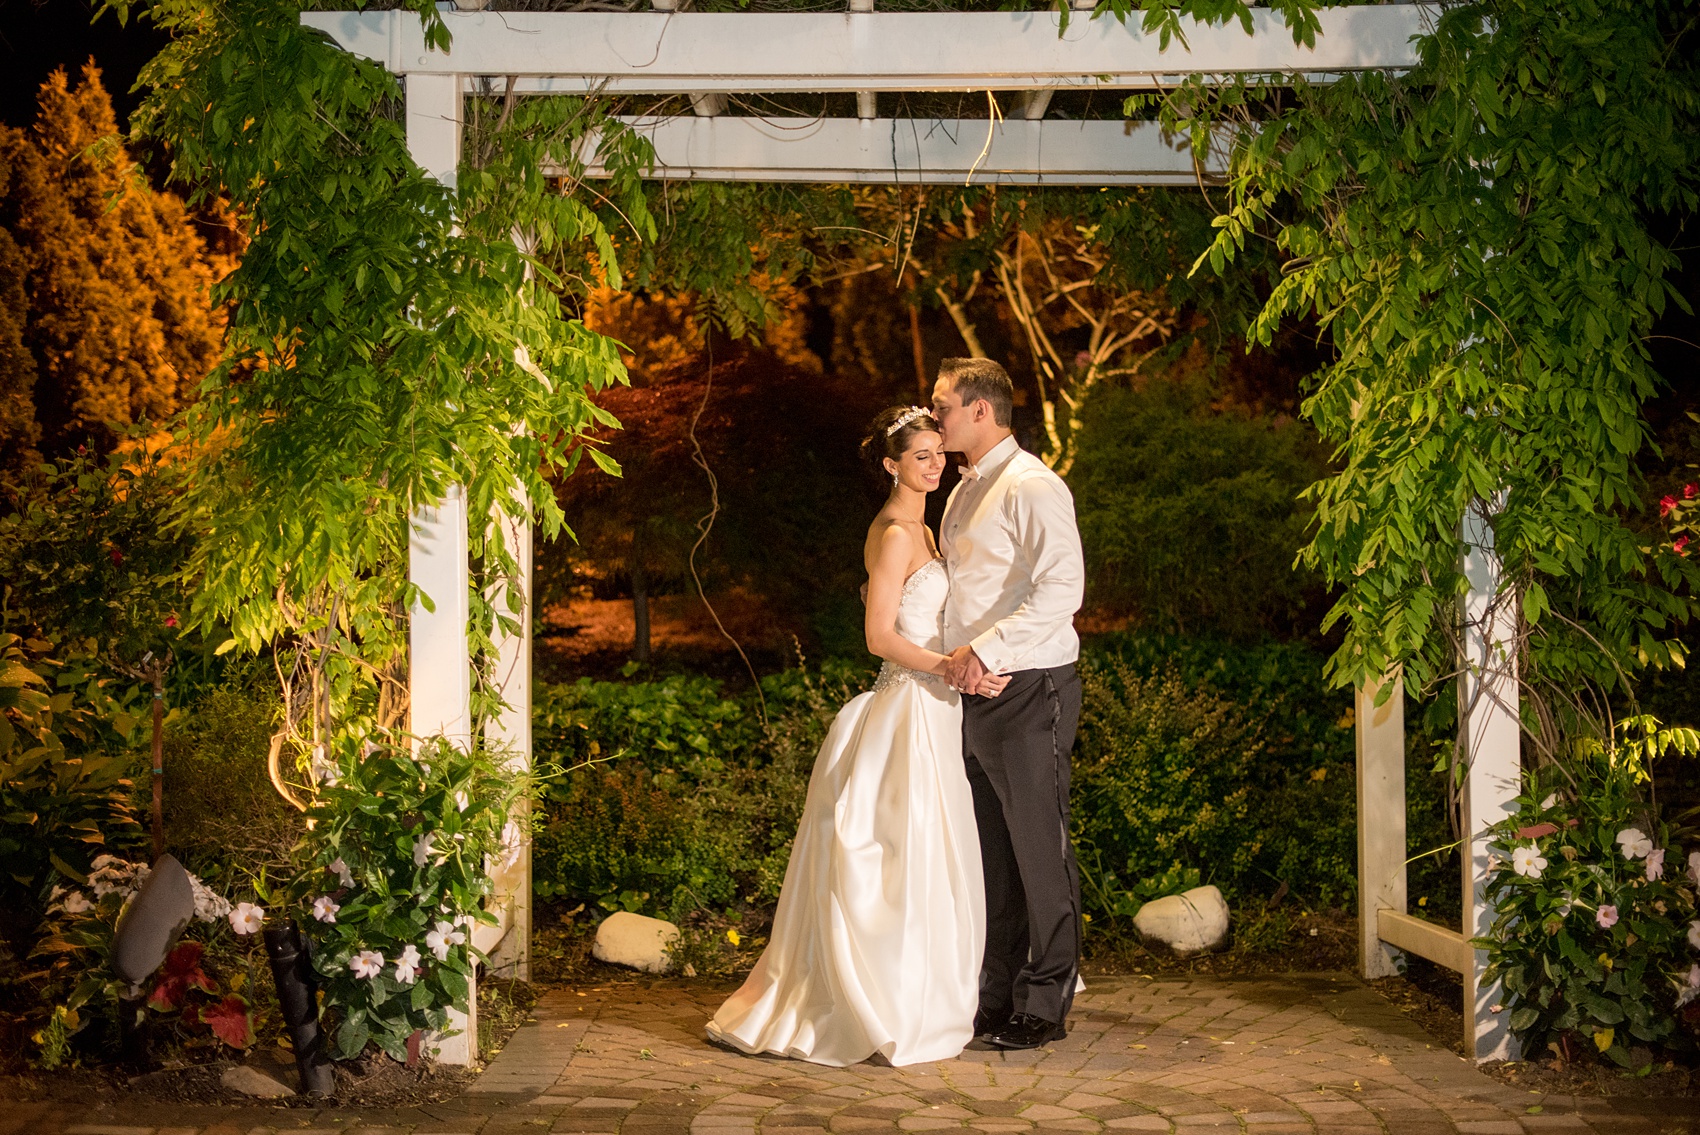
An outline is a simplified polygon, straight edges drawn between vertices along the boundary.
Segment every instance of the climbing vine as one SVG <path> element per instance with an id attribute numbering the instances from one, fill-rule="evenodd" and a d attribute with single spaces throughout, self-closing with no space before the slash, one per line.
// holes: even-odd
<path id="1" fill-rule="evenodd" d="M 1338 358 L 1316 377 L 1303 411 L 1338 449 L 1340 473 L 1314 487 L 1318 526 L 1304 555 L 1340 592 L 1328 621 L 1345 629 L 1331 675 L 1348 685 L 1401 666 L 1410 691 L 1431 687 L 1456 672 L 1462 519 L 1471 507 L 1488 513 L 1504 570 L 1501 607 L 1515 624 L 1512 659 L 1525 690 L 1525 731 L 1549 755 L 1575 730 L 1610 737 L 1608 698 L 1639 668 L 1685 663 L 1680 631 L 1694 612 L 1692 558 L 1641 522 L 1634 459 L 1650 443 L 1640 408 L 1657 387 L 1644 339 L 1668 301 L 1676 256 L 1648 233 L 1649 214 L 1695 207 L 1700 99 L 1691 5 L 1633 0 L 1490 1 L 1446 6 L 1418 44 L 1421 64 L 1408 74 L 1361 73 L 1321 87 L 1290 75 L 1283 87 L 1249 81 L 1213 92 L 1197 84 L 1165 105 L 1168 121 L 1191 129 L 1194 144 L 1230 146 L 1232 166 L 1217 237 L 1201 263 L 1223 271 L 1252 245 L 1272 241 L 1286 259 L 1282 279 L 1252 330 L 1265 343 L 1281 320 L 1312 314 L 1332 337 Z"/>
<path id="2" fill-rule="evenodd" d="M 406 723 L 406 610 L 421 597 L 407 580 L 408 516 L 463 486 L 481 587 L 473 598 L 474 657 L 487 659 L 495 627 L 514 629 L 517 599 L 494 605 L 516 565 L 496 517 L 534 514 L 546 536 L 563 524 L 546 477 L 588 458 L 612 472 L 613 461 L 575 440 L 594 424 L 612 424 L 589 394 L 625 377 L 615 345 L 563 311 L 557 285 L 566 252 L 620 282 L 608 227 L 572 190 L 591 137 L 616 176 L 600 190 L 641 239 L 654 236 L 638 179 L 647 149 L 589 99 L 518 100 L 487 90 L 468 101 L 472 127 L 457 190 L 434 180 L 409 157 L 398 79 L 300 24 L 301 6 L 288 0 L 113 0 L 118 15 L 148 17 L 175 37 L 142 75 L 151 88 L 134 128 L 170 156 L 172 177 L 198 198 L 226 198 L 246 220 L 252 240 L 240 266 L 219 288 L 231 315 L 225 352 L 183 428 L 196 448 L 197 468 L 181 523 L 196 537 L 189 571 L 199 584 L 192 617 L 207 627 L 228 623 L 232 648 L 256 651 L 274 644 L 288 709 L 287 743 L 302 755 L 327 753 L 329 737 L 396 728 Z M 448 34 L 433 4 L 414 4 L 431 45 L 447 48 Z M 497 694 L 480 684 L 474 714 L 491 713 Z"/>

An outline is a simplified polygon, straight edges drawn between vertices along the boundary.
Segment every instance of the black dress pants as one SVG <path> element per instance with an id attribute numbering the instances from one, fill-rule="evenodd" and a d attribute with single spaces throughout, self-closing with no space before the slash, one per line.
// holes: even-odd
<path id="1" fill-rule="evenodd" d="M 975 807 L 986 887 L 987 937 L 980 979 L 980 1010 L 989 1015 L 1026 1013 L 1054 1022 L 1064 1021 L 1071 1005 L 1078 971 L 1081 935 L 1079 874 L 1069 835 L 1070 755 L 1081 712 L 1081 687 L 1073 665 L 1016 672 L 999 698 L 965 696 L 963 720 L 964 756 Z"/>

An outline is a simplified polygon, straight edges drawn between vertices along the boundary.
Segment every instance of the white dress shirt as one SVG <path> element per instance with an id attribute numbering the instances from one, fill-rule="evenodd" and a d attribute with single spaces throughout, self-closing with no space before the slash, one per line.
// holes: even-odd
<path id="1" fill-rule="evenodd" d="M 941 547 L 951 582 L 944 612 L 944 646 L 951 651 L 967 643 L 990 672 L 1001 674 L 1067 665 L 1078 660 L 1079 640 L 1072 621 L 1083 602 L 1084 564 L 1072 496 L 1065 482 L 1035 456 L 1021 449 L 1012 435 L 991 449 L 952 492 L 941 525 Z"/>

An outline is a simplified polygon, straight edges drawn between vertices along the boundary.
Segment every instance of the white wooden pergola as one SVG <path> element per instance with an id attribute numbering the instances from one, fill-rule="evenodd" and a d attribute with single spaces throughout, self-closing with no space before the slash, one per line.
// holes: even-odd
<path id="1" fill-rule="evenodd" d="M 442 13 L 454 40 L 448 53 L 426 49 L 417 17 L 398 11 L 307 13 L 301 19 L 349 51 L 381 63 L 404 79 L 409 149 L 426 172 L 453 186 L 461 156 L 463 101 L 472 91 L 513 89 L 522 95 L 605 93 L 679 96 L 679 113 L 625 119 L 653 141 L 659 178 L 892 184 L 1139 185 L 1192 184 L 1221 170 L 1217 154 L 1200 160 L 1154 123 L 1049 117 L 1053 93 L 1085 89 L 1113 95 L 1167 88 L 1190 76 L 1305 75 L 1315 82 L 1353 71 L 1409 68 L 1417 61 L 1411 40 L 1432 26 L 1433 10 L 1418 5 L 1386 4 L 1326 9 L 1315 48 L 1297 47 L 1274 13 L 1254 8 L 1254 32 L 1189 23 L 1184 40 L 1164 49 L 1136 26 L 1078 12 L 1061 34 L 1058 12 L 895 13 L 873 11 L 873 0 L 851 0 L 845 12 L 713 14 L 675 10 L 680 0 L 655 0 L 652 12 L 485 12 L 486 0 Z M 1401 950 L 1431 959 L 1464 975 L 1466 1045 L 1478 1060 L 1516 1056 L 1497 991 L 1481 980 L 1487 957 L 1457 931 L 1407 913 L 1403 701 L 1397 689 L 1378 707 L 1374 686 L 1358 691 L 1356 712 L 1362 969 L 1369 978 L 1396 972 Z M 1470 936 L 1486 933 L 1493 916 L 1483 897 L 1489 861 L 1485 828 L 1509 814 L 1520 783 L 1516 683 L 1478 677 L 1503 671 L 1501 639 L 1489 612 L 1499 572 L 1485 523 L 1465 524 L 1469 672 L 1460 691 L 1460 727 L 1469 759 L 1462 889 Z M 467 540 L 469 519 L 462 494 L 451 492 L 441 504 L 416 514 L 409 575 L 437 607 L 411 611 L 412 732 L 471 742 Z M 497 881 L 497 925 L 474 936 L 496 966 L 527 977 L 530 928 L 530 848 Z M 500 673 L 508 711 L 487 726 L 489 737 L 530 763 L 530 618 L 521 634 L 501 640 Z M 967 92 L 1001 97 L 995 118 L 964 119 L 881 117 L 881 93 Z M 748 95 L 855 93 L 856 118 L 732 114 Z M 477 1058 L 475 1021 L 459 1020 L 460 1034 L 441 1043 L 439 1058 L 464 1063 Z M 510 530 L 530 594 L 530 531 Z"/>

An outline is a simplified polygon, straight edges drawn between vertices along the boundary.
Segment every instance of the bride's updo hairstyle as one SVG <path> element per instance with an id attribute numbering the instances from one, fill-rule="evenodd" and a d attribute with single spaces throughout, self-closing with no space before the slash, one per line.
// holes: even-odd
<path id="1" fill-rule="evenodd" d="M 868 434 L 860 444 L 860 452 L 870 471 L 878 478 L 889 482 L 891 475 L 882 464 L 887 457 L 897 462 L 907 450 L 914 436 L 922 432 L 942 432 L 942 427 L 931 410 L 921 407 L 899 405 L 881 411 L 870 425 Z"/>

